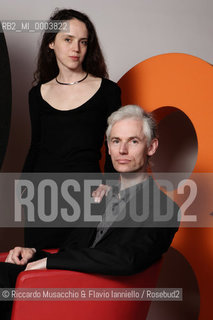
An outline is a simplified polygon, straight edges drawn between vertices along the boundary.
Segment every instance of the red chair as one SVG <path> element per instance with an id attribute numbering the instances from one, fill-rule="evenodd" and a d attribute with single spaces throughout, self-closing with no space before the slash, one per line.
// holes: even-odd
<path id="1" fill-rule="evenodd" d="M 47 301 L 43 300 L 37 301 L 15 300 L 13 304 L 12 315 L 11 320 L 58 320 L 58 319 L 65 320 L 71 319 L 76 320 L 94 320 L 94 318 L 105 320 L 145 320 L 147 316 L 150 304 L 150 301 L 93 301 L 89 300 L 83 301 L 64 300 L 56 301 Z M 71 291 L 74 288 L 150 288 L 155 287 L 162 262 L 162 260 L 160 260 L 144 271 L 130 276 L 106 276 L 95 274 L 89 274 L 64 270 L 38 270 L 23 272 L 20 273 L 16 282 L 16 288 L 70 288 Z M 4 260 L 8 254 L 0 254 L 0 262 Z"/>

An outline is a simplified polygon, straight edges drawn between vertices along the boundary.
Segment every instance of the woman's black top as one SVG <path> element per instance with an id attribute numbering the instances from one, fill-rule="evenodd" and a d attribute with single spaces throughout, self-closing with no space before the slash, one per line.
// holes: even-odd
<path id="1" fill-rule="evenodd" d="M 117 84 L 107 79 L 103 78 L 100 87 L 92 97 L 86 102 L 77 108 L 65 111 L 56 109 L 50 105 L 41 97 L 40 84 L 32 88 L 29 93 L 29 103 L 31 123 L 32 129 L 31 146 L 23 168 L 23 172 L 100 172 L 99 161 L 101 157 L 100 149 L 101 149 L 107 124 L 107 119 L 110 114 L 121 106 L 120 93 L 120 89 Z"/>

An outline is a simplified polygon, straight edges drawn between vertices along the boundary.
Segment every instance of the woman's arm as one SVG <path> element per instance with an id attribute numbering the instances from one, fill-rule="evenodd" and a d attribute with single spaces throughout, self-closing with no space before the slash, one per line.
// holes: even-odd
<path id="1" fill-rule="evenodd" d="M 120 87 L 116 84 L 115 83 L 112 89 L 111 87 L 111 91 L 108 95 L 108 103 L 107 118 L 115 111 L 121 107 L 121 91 Z M 111 157 L 109 156 L 107 143 L 105 141 L 105 161 L 104 172 L 115 172 L 111 161 Z"/>
<path id="2" fill-rule="evenodd" d="M 23 171 L 24 172 L 32 172 L 33 170 L 34 161 L 37 153 L 38 147 L 39 149 L 41 131 L 40 116 L 40 107 L 36 99 L 36 91 L 39 87 L 34 87 L 30 90 L 29 95 L 29 109 L 31 124 L 31 143 L 29 151 L 24 164 Z"/>

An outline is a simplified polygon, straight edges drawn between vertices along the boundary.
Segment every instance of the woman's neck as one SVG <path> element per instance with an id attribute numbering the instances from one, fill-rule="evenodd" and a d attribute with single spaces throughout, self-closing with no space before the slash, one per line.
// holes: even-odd
<path id="1" fill-rule="evenodd" d="M 70 83 L 81 80 L 86 74 L 86 72 L 84 70 L 80 69 L 81 70 L 76 71 L 78 70 L 73 71 L 69 70 L 60 70 L 58 75 L 57 76 L 57 80 L 61 82 L 68 83 Z"/>

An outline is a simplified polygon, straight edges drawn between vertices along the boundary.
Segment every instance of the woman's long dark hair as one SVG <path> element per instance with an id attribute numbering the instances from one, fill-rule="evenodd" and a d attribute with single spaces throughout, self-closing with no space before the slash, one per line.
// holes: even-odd
<path id="1" fill-rule="evenodd" d="M 87 52 L 82 65 L 84 71 L 98 77 L 108 77 L 107 69 L 101 49 L 98 40 L 95 28 L 89 18 L 84 14 L 80 12 L 70 9 L 64 9 L 62 10 L 57 10 L 50 18 L 49 22 L 57 20 L 62 21 L 67 21 L 75 18 L 81 21 L 86 25 L 88 32 L 88 43 Z M 54 50 L 49 48 L 49 44 L 54 41 L 57 33 L 54 33 L 46 31 L 43 36 L 38 56 L 37 68 L 34 74 L 34 82 L 38 83 L 39 82 L 44 83 L 50 81 L 58 75 L 59 71 L 55 55 Z"/>

